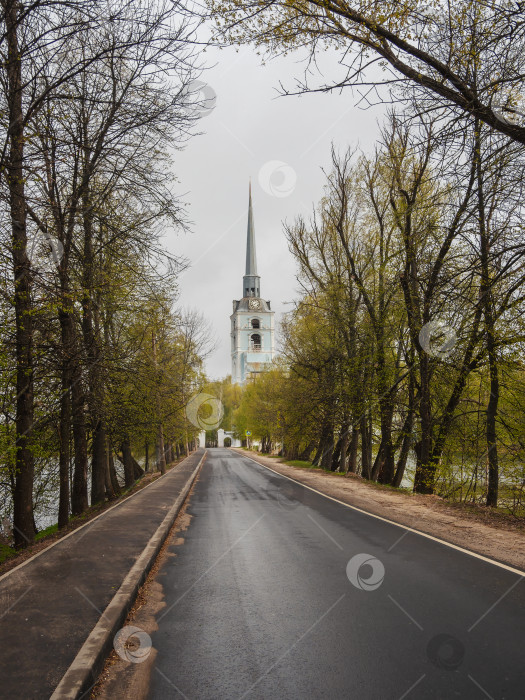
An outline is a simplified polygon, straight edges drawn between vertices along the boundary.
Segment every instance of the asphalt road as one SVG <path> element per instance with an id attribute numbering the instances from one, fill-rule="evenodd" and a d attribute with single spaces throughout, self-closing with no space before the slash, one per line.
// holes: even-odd
<path id="1" fill-rule="evenodd" d="M 192 518 L 182 543 L 174 543 L 158 577 L 164 588 L 166 606 L 157 616 L 158 629 L 151 637 L 156 653 L 148 696 L 156 700 L 182 697 L 188 700 L 350 698 L 381 700 L 470 698 L 525 699 L 525 583 L 520 575 L 359 512 L 302 487 L 229 450 L 211 448 L 187 509 Z"/>

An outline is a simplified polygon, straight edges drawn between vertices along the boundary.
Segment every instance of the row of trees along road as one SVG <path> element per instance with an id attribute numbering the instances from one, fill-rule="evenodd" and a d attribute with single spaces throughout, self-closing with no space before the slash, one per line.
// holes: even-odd
<path id="1" fill-rule="evenodd" d="M 523 300 L 525 277 L 522 260 L 525 252 L 522 171 L 524 160 L 523 147 L 490 132 L 476 121 L 460 132 L 435 127 L 434 120 L 416 115 L 409 124 L 405 112 L 403 122 L 392 113 L 373 155 L 332 152 L 332 169 L 327 175 L 324 195 L 309 221 L 300 217 L 285 228 L 291 250 L 298 263 L 302 298 L 284 320 L 281 364 L 245 389 L 235 420 L 238 426 L 250 427 L 268 451 L 274 443 L 283 443 L 287 458 L 309 460 L 328 469 L 355 472 L 382 483 L 400 487 L 408 464 L 416 491 L 478 498 L 483 494 L 488 505 L 497 506 L 500 474 L 504 474 L 504 496 L 518 508 L 523 488 L 524 430 Z"/>
<path id="2" fill-rule="evenodd" d="M 481 474 L 487 472 L 482 491 L 489 506 L 497 505 L 502 462 L 515 468 L 504 483 L 523 484 L 523 367 L 522 362 L 523 224 L 521 204 L 525 128 L 524 107 L 525 17 L 521 3 L 462 0 L 457 2 L 318 0 L 306 3 L 295 0 L 207 0 L 219 43 L 251 43 L 272 55 L 300 50 L 308 58 L 306 76 L 284 94 L 362 88 L 359 94 L 396 103 L 404 118 L 392 114 L 379 148 L 372 157 L 335 154 L 324 197 L 311 221 L 300 220 L 286 228 L 290 247 L 299 264 L 304 297 L 284 325 L 284 367 L 269 373 L 247 391 L 237 419 L 257 426 L 265 445 L 284 440 L 285 453 L 306 458 L 315 451 L 314 462 L 330 468 L 356 471 L 357 465 L 365 477 L 400 486 L 408 462 L 415 455 L 414 489 L 429 494 L 439 485 L 442 493 L 478 496 Z M 447 323 L 458 337 L 451 352 L 427 352 L 435 323 Z M 326 83 L 315 69 L 326 51 L 339 59 Z M 248 396 L 259 402 L 259 421 L 247 403 Z M 265 391 L 276 400 L 272 404 L 264 399 Z"/>
<path id="3" fill-rule="evenodd" d="M 115 496 L 120 489 L 114 458 L 122 460 L 126 487 L 142 472 L 131 451 L 145 452 L 145 468 L 164 468 L 175 451 L 187 450 L 196 435 L 184 416 L 184 406 L 200 373 L 207 341 L 200 317 L 175 311 L 176 277 L 185 264 L 164 252 L 159 240 L 165 228 L 185 226 L 173 189 L 170 155 L 187 137 L 194 121 L 191 84 L 198 69 L 190 44 L 192 26 L 175 3 L 116 0 L 110 4 L 81 0 L 22 3 L 15 0 L 2 0 L 0 31 L 0 84 L 2 285 L 0 339 L 2 398 L 0 429 L 2 516 L 10 520 L 17 548 L 34 541 L 36 515 L 55 508 L 58 492 L 60 528 L 89 506 Z"/>

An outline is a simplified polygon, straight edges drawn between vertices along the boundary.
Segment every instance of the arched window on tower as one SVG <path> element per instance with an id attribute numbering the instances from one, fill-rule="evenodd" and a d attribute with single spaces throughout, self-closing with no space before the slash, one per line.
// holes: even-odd
<path id="1" fill-rule="evenodd" d="M 254 351 L 260 351 L 261 349 L 261 336 L 258 334 L 252 334 L 250 340 L 251 350 Z"/>
<path id="2" fill-rule="evenodd" d="M 260 323 L 259 319 L 255 318 L 251 320 L 251 327 L 255 329 L 259 329 L 260 327 Z"/>

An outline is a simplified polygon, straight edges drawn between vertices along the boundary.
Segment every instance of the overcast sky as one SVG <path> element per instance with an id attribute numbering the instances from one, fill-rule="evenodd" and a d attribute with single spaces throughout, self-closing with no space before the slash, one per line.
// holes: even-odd
<path id="1" fill-rule="evenodd" d="M 212 326 L 217 347 L 206 363 L 209 379 L 222 378 L 231 372 L 230 349 L 230 319 L 233 299 L 241 298 L 245 259 L 248 194 L 248 183 L 251 176 L 258 268 L 261 279 L 261 296 L 269 300 L 276 313 L 277 335 L 280 315 L 289 308 L 286 303 L 297 297 L 296 266 L 285 241 L 282 222 L 294 220 L 299 214 L 308 215 L 321 196 L 324 178 L 321 167 L 329 167 L 331 142 L 340 150 L 356 144 L 368 151 L 376 140 L 383 107 L 360 109 L 355 105 L 359 98 L 348 90 L 340 94 L 313 94 L 289 97 L 277 97 L 279 81 L 293 88 L 294 77 L 301 77 L 305 66 L 292 57 L 283 57 L 263 65 L 251 48 L 243 47 L 237 53 L 236 48 L 207 51 L 209 70 L 202 76 L 210 95 L 216 94 L 215 108 L 199 120 L 199 130 L 204 132 L 190 140 L 184 151 L 175 155 L 175 169 L 192 224 L 191 233 L 167 235 L 165 242 L 170 251 L 189 259 L 191 266 L 180 278 L 179 305 L 199 310 Z M 336 70 L 333 64 L 323 70 Z"/>

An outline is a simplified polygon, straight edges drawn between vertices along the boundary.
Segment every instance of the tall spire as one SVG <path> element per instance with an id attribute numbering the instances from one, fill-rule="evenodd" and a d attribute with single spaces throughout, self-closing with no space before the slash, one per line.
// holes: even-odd
<path id="1" fill-rule="evenodd" d="M 251 180 L 250 178 L 249 189 L 249 206 L 248 213 L 247 236 L 246 263 L 246 267 L 245 276 L 252 276 L 257 275 L 256 252 L 255 239 L 255 235 L 253 219 L 252 197 L 251 192 Z"/>
<path id="2" fill-rule="evenodd" d="M 249 204 L 248 213 L 247 236 L 246 261 L 246 270 L 243 279 L 243 297 L 260 297 L 260 278 L 257 273 L 256 255 L 255 234 L 253 218 L 253 213 L 251 189 L 251 180 L 250 178 L 249 189 Z"/>

